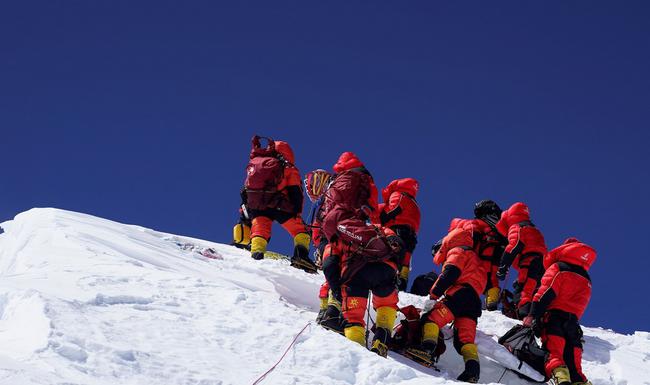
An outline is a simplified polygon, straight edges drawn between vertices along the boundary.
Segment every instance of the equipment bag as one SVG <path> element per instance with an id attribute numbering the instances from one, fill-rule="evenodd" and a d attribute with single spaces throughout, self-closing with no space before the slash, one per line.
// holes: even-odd
<path id="1" fill-rule="evenodd" d="M 535 338 L 534 332 L 531 328 L 520 325 L 516 325 L 498 339 L 498 343 L 505 347 L 520 360 L 526 363 L 543 375 L 545 375 L 545 366 L 546 352 L 540 347 Z"/>

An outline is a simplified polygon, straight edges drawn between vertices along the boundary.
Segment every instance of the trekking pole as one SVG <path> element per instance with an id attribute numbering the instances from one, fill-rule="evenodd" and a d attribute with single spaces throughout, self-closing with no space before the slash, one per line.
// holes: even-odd
<path id="1" fill-rule="evenodd" d="M 369 333 L 369 327 L 370 313 L 369 315 L 370 309 L 369 311 L 370 307 L 369 306 L 365 306 L 367 307 L 366 312 L 366 328 L 365 332 L 366 348 L 369 349 L 368 347 Z M 372 293 L 370 293 L 368 304 L 370 304 L 372 299 Z"/>

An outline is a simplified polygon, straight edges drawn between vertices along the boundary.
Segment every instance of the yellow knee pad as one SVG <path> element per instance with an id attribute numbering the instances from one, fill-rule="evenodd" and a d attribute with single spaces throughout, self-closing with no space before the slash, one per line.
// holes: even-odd
<path id="1" fill-rule="evenodd" d="M 366 345 L 365 330 L 362 326 L 349 326 L 344 329 L 344 333 L 345 337 L 352 341 L 356 342 L 364 346 Z"/>
<path id="2" fill-rule="evenodd" d="M 422 341 L 428 341 L 432 342 L 437 343 L 439 334 L 439 327 L 436 323 L 432 322 L 425 322 L 423 326 L 422 335 Z"/>
<path id="3" fill-rule="evenodd" d="M 379 307 L 376 311 L 376 326 L 380 328 L 384 328 L 389 330 L 393 329 L 397 314 L 397 310 L 392 307 L 385 306 Z"/>
<path id="4" fill-rule="evenodd" d="M 307 248 L 305 249 L 309 249 L 311 239 L 308 233 L 298 233 L 294 238 L 294 246 L 301 246 Z"/>
<path id="5" fill-rule="evenodd" d="M 244 245 L 249 245 L 251 242 L 251 228 L 243 223 L 237 223 L 233 229 L 233 239 L 234 243 Z"/>
<path id="6" fill-rule="evenodd" d="M 461 347 L 460 352 L 465 362 L 469 360 L 473 360 L 477 361 L 479 360 L 477 347 L 476 344 L 470 343 L 471 344 L 466 344 Z"/>
<path id="7" fill-rule="evenodd" d="M 253 237 L 251 240 L 251 253 L 260 252 L 264 253 L 266 250 L 268 242 L 267 240 L 261 237 Z"/>

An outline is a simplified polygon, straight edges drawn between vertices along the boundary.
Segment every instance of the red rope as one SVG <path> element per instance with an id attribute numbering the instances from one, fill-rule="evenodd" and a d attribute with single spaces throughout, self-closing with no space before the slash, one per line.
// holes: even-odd
<path id="1" fill-rule="evenodd" d="M 306 330 L 308 326 L 310 326 L 311 322 L 308 322 L 297 335 L 296 335 L 291 343 L 277 362 L 257 379 L 256 381 L 251 384 L 255 385 L 259 383 L 270 373 L 276 368 L 285 357 L 286 355 L 289 351 L 295 344 L 299 336 Z"/>

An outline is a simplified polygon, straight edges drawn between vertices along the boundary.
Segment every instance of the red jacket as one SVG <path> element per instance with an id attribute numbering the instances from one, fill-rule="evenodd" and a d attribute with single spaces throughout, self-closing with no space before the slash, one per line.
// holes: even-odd
<path id="1" fill-rule="evenodd" d="M 544 238 L 541 232 L 534 226 L 530 220 L 529 208 L 523 203 L 517 202 L 508 209 L 502 212 L 502 216 L 496 227 L 502 235 L 507 237 L 508 242 L 502 258 L 501 267 L 506 268 L 512 265 L 519 270 L 521 264 L 527 257 L 535 255 L 542 258 L 546 253 L 547 249 Z"/>
<path id="2" fill-rule="evenodd" d="M 474 242 L 474 249 L 481 260 L 492 261 L 495 252 L 501 253 L 505 238 L 484 221 L 480 219 L 469 219 L 455 218 L 450 222 L 449 231 L 459 228 L 466 230 L 471 231 Z"/>
<path id="3" fill-rule="evenodd" d="M 472 235 L 470 231 L 462 229 L 454 229 L 443 240 L 442 245 L 434 257 L 434 264 L 442 264 L 442 272 L 431 289 L 430 293 L 433 298 L 439 298 L 442 294 L 451 295 L 466 285 L 469 285 L 479 295 L 482 293 L 487 281 L 487 277 L 476 254 L 472 248 L 473 242 Z"/>
<path id="4" fill-rule="evenodd" d="M 549 252 L 544 259 L 544 264 L 546 271 L 542 279 L 541 284 L 534 297 L 531 315 L 537 318 L 541 317 L 545 311 L 555 309 L 570 313 L 581 318 L 589 302 L 591 295 L 591 281 L 587 271 L 596 259 L 596 253 L 593 248 L 573 238 L 569 238 L 563 244 Z"/>
<path id="5" fill-rule="evenodd" d="M 402 225 L 409 226 L 415 233 L 419 232 L 421 215 L 419 207 L 415 199 L 418 191 L 418 183 L 415 179 L 409 178 L 405 178 L 392 181 L 387 187 L 382 190 L 382 197 L 385 203 L 381 206 L 380 215 L 382 225 L 389 227 L 397 225 Z"/>

